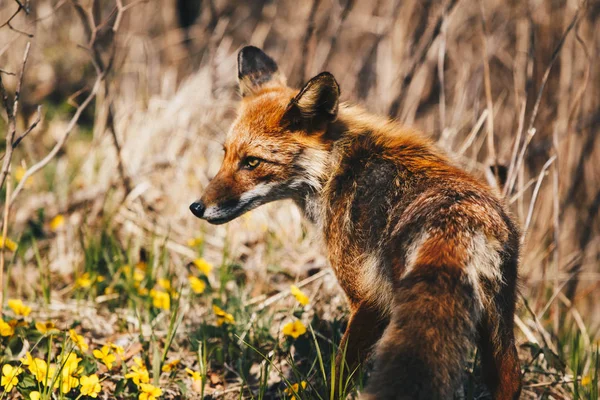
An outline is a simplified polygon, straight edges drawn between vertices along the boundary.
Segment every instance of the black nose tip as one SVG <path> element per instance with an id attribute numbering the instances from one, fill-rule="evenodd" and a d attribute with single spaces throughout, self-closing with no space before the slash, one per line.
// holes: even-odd
<path id="1" fill-rule="evenodd" d="M 199 200 L 191 204 L 189 208 L 194 215 L 199 218 L 202 218 L 205 210 L 205 205 Z"/>

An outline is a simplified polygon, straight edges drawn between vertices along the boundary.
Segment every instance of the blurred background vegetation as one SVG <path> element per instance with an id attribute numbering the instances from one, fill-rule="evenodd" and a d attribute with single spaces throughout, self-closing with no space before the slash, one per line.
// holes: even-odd
<path id="1" fill-rule="evenodd" d="M 18 297 L 33 307 L 33 318 L 54 320 L 64 329 L 76 325 L 97 344 L 123 336 L 154 366 L 156 345 L 176 354 L 202 373 L 203 395 L 257 397 L 302 395 L 281 390 L 303 380 L 310 382 L 306 398 L 326 397 L 327 382 L 314 362 L 317 349 L 326 364 L 345 322 L 345 299 L 328 269 L 318 237 L 291 203 L 270 204 L 224 226 L 214 227 L 193 218 L 188 209 L 221 165 L 221 143 L 237 108 L 236 53 L 244 45 L 260 46 L 277 61 L 293 87 L 324 70 L 332 72 L 340 83 L 343 99 L 417 128 L 431 136 L 463 167 L 499 188 L 523 229 L 520 306 L 517 321 L 528 398 L 597 398 L 600 262 L 600 2 L 575 0 L 480 1 L 472 0 L 309 0 L 305 1 L 155 0 L 0 0 L 0 75 L 7 98 L 0 113 L 0 132 L 13 139 L 0 145 L 8 177 L 0 192 L 4 277 L 3 301 Z M 151 290 L 166 278 L 182 293 L 168 308 L 158 306 L 123 267 L 146 264 L 144 287 Z M 185 288 L 195 259 L 216 266 L 202 277 L 209 289 L 201 295 Z M 170 374 L 155 379 L 170 397 L 199 395 Z M 299 342 L 282 335 L 281 326 L 295 318 L 314 326 Z M 298 281 L 311 300 L 301 307 L 286 293 Z M 226 308 L 237 322 L 223 326 L 210 304 Z M 10 118 L 27 48 L 17 112 Z M 15 147 L 14 138 L 29 132 Z M 121 396 L 136 394 L 133 386 Z"/>

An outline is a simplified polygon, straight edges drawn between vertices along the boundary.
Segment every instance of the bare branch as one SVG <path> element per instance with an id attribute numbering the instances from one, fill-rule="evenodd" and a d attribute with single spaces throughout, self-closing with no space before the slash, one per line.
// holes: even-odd
<path id="1" fill-rule="evenodd" d="M 10 16 L 8 20 L 1 25 L 0 24 L 0 28 L 7 26 L 12 30 L 18 33 L 26 36 L 32 39 L 33 35 L 26 32 L 20 30 L 14 27 L 11 23 L 16 16 L 22 11 L 20 10 L 24 10 L 27 15 L 29 14 L 29 9 L 22 4 L 19 0 L 15 0 L 15 1 L 18 5 L 18 7 L 16 11 Z"/>
<path id="2" fill-rule="evenodd" d="M 41 107 L 42 106 L 38 105 L 37 110 L 37 116 L 35 121 L 30 125 L 28 129 L 19 136 L 13 143 L 13 148 L 16 148 L 23 139 L 38 125 L 41 120 Z"/>
<path id="3" fill-rule="evenodd" d="M 552 57 L 544 73 L 538 93 L 532 111 L 527 129 L 528 135 L 525 140 L 516 164 L 512 165 L 508 172 L 508 177 L 505 188 L 506 188 L 504 194 L 507 196 L 511 194 L 516 181 L 517 173 L 521 166 L 524 155 L 533 135 L 535 131 L 534 125 L 544 91 L 546 85 L 551 71 L 554 64 L 557 59 L 560 52 L 567 37 L 571 31 L 576 25 L 579 20 L 579 10 L 575 15 L 567 28 L 564 32 L 558 44 L 553 51 Z"/>
<path id="4" fill-rule="evenodd" d="M 18 110 L 19 100 L 23 79 L 26 64 L 28 59 L 31 43 L 28 41 L 24 54 L 18 81 L 17 86 L 12 105 L 10 103 L 7 92 L 5 88 L 0 75 L 0 94 L 2 98 L 2 102 L 7 112 L 8 126 L 8 130 L 6 136 L 6 152 L 4 156 L 2 167 L 0 174 L 0 188 L 2 188 L 4 184 L 10 168 L 10 164 L 12 160 L 12 156 L 15 146 L 13 146 L 14 139 L 16 135 L 16 117 Z"/>
<path id="5" fill-rule="evenodd" d="M 41 160 L 29 168 L 19 182 L 12 195 L 10 201 L 11 205 L 15 201 L 18 195 L 22 190 L 27 179 L 36 173 L 48 164 L 58 153 L 61 150 L 80 117 L 83 112 L 95 97 L 104 78 L 103 74 L 97 76 L 95 83 L 90 93 L 77 109 L 75 113 L 69 122 L 62 136 L 49 153 Z"/>

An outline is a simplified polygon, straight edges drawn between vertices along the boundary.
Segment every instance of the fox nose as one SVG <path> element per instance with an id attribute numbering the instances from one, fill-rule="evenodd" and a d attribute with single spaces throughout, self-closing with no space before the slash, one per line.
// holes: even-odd
<path id="1" fill-rule="evenodd" d="M 199 218 L 203 218 L 204 212 L 206 208 L 204 204 L 201 200 L 192 203 L 189 208 L 194 215 Z"/>

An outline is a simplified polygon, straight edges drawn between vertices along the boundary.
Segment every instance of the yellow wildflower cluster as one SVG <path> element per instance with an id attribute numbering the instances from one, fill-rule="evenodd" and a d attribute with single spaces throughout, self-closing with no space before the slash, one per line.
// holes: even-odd
<path id="1" fill-rule="evenodd" d="M 162 395 L 162 389 L 146 383 L 147 384 L 140 384 L 139 386 L 140 392 L 139 396 L 139 400 L 155 400 Z"/>
<path id="2" fill-rule="evenodd" d="M 2 375 L 0 383 L 1 386 L 4 387 L 5 392 L 10 392 L 19 382 L 18 376 L 23 372 L 22 368 L 13 366 L 9 364 L 5 364 L 2 368 Z"/>
<path id="3" fill-rule="evenodd" d="M 4 337 L 8 337 L 14 335 L 15 332 L 14 327 L 16 326 L 17 322 L 16 320 L 12 320 L 8 322 L 3 321 L 5 320 L 0 319 L 0 336 Z"/>
<path id="4" fill-rule="evenodd" d="M 189 283 L 191 288 L 194 293 L 199 294 L 203 293 L 205 291 L 206 287 L 206 283 L 201 279 L 195 276 L 191 275 L 188 278 Z"/>
<path id="5" fill-rule="evenodd" d="M 65 222 L 65 218 L 62 214 L 58 214 L 50 221 L 49 226 L 52 231 L 55 232 L 57 231 L 64 226 Z"/>
<path id="6" fill-rule="evenodd" d="M 192 379 L 194 381 L 201 381 L 202 379 L 201 375 L 199 372 L 191 370 L 190 368 L 186 368 L 185 370 Z"/>
<path id="7" fill-rule="evenodd" d="M 55 334 L 59 333 L 59 331 L 56 327 L 54 323 L 50 321 L 45 321 L 47 322 L 36 322 L 35 325 L 36 329 L 42 333 L 43 334 Z"/>
<path id="8" fill-rule="evenodd" d="M 5 248 L 12 252 L 15 252 L 18 246 L 15 242 L 8 238 L 3 237 L 5 236 L 0 236 L 0 248 Z"/>
<path id="9" fill-rule="evenodd" d="M 138 262 L 133 270 L 130 265 L 125 265 L 121 267 L 121 269 L 124 275 L 129 278 L 129 277 L 133 278 L 133 285 L 137 290 L 139 295 L 144 296 L 148 294 L 148 289 L 142 286 L 142 282 L 146 276 L 147 263 L 143 262 Z"/>
<path id="10" fill-rule="evenodd" d="M 93 398 L 97 398 L 98 394 L 101 390 L 101 386 L 100 384 L 99 377 L 95 374 L 88 376 L 82 376 L 80 380 L 81 387 L 80 391 L 82 395 L 91 397 Z"/>
<path id="11" fill-rule="evenodd" d="M 134 364 L 131 368 L 131 372 L 127 373 L 125 376 L 126 379 L 132 379 L 135 385 L 139 387 L 142 384 L 148 383 L 150 379 L 148 371 L 144 363 L 141 358 L 135 356 L 134 360 Z"/>
<path id="12" fill-rule="evenodd" d="M 301 305 L 305 306 L 309 304 L 310 300 L 297 286 L 293 285 L 290 286 L 290 291 L 291 293 Z"/>
<path id="13" fill-rule="evenodd" d="M 194 259 L 193 263 L 199 271 L 205 275 L 209 275 L 213 269 L 213 265 L 204 259 L 202 259 L 204 258 Z"/>
<path id="14" fill-rule="evenodd" d="M 65 394 L 81 385 L 80 391 L 81 393 L 95 398 L 101 390 L 99 379 L 96 375 L 87 376 L 82 374 L 83 368 L 79 366 L 81 359 L 75 353 L 71 353 L 63 359 L 59 359 L 59 365 L 49 364 L 44 360 L 39 358 L 33 358 L 28 351 L 23 359 L 20 360 L 23 366 L 27 366 L 29 371 L 39 383 L 45 387 L 50 387 L 53 389 L 59 389 L 61 393 Z M 40 392 L 32 392 L 31 399 L 40 398 Z M 11 382 L 15 386 L 19 381 L 13 378 Z M 10 389 L 6 388 L 7 392 Z"/>
<path id="15" fill-rule="evenodd" d="M 162 366 L 162 371 L 165 372 L 170 372 L 176 369 L 179 365 L 181 361 L 180 359 L 176 359 L 172 360 Z"/>
<path id="16" fill-rule="evenodd" d="M 80 288 L 90 288 L 93 282 L 88 271 L 80 276 L 76 279 L 76 286 Z"/>
<path id="17" fill-rule="evenodd" d="M 283 328 L 282 330 L 283 334 L 287 336 L 291 336 L 292 338 L 296 339 L 300 336 L 306 333 L 306 328 L 303 323 L 299 320 L 295 320 L 295 321 L 287 323 Z"/>
<path id="18" fill-rule="evenodd" d="M 112 370 L 113 364 L 116 360 L 116 356 L 110 344 L 106 344 L 100 349 L 95 349 L 93 352 L 94 357 L 98 359 L 106 366 L 108 370 Z"/>
<path id="19" fill-rule="evenodd" d="M 231 324 L 235 323 L 235 320 L 232 314 L 226 312 L 222 309 L 216 305 L 212 306 L 214 314 L 217 316 L 217 326 L 221 326 L 224 324 Z"/>
<path id="20" fill-rule="evenodd" d="M 170 309 L 170 304 L 171 300 L 170 295 L 166 292 L 165 292 L 161 290 L 154 289 L 150 290 L 150 295 L 153 301 L 153 306 L 157 308 L 168 310 Z"/>
<path id="21" fill-rule="evenodd" d="M 9 307 L 17 316 L 21 316 L 26 317 L 30 314 L 31 310 L 31 308 L 25 305 L 24 305 L 22 301 L 18 299 L 9 299 L 7 303 Z"/>
<path id="22" fill-rule="evenodd" d="M 200 237 L 195 237 L 197 238 L 192 238 L 187 241 L 187 245 L 190 247 L 198 247 L 202 245 L 203 241 L 204 240 Z"/>
<path id="23" fill-rule="evenodd" d="M 138 388 L 140 392 L 139 395 L 139 400 L 155 400 L 162 395 L 162 389 L 154 386 L 149 383 L 150 379 L 148 371 L 144 363 L 141 358 L 137 357 L 134 360 L 134 364 L 131 368 L 131 372 L 127 373 L 125 376 L 126 379 L 131 379 Z M 170 363 L 172 368 L 178 364 L 179 364 L 179 359 L 176 363 L 172 362 Z M 170 365 L 168 363 L 164 366 Z"/>
<path id="24" fill-rule="evenodd" d="M 299 393 L 307 387 L 307 382 L 305 381 L 301 381 L 303 382 L 293 384 L 292 386 L 285 389 L 284 391 L 292 400 L 296 400 L 295 394 Z"/>
<path id="25" fill-rule="evenodd" d="M 79 335 L 72 329 L 69 330 L 69 335 L 74 344 L 81 350 L 79 351 L 85 352 L 87 351 L 89 347 L 87 342 L 83 336 Z"/>

